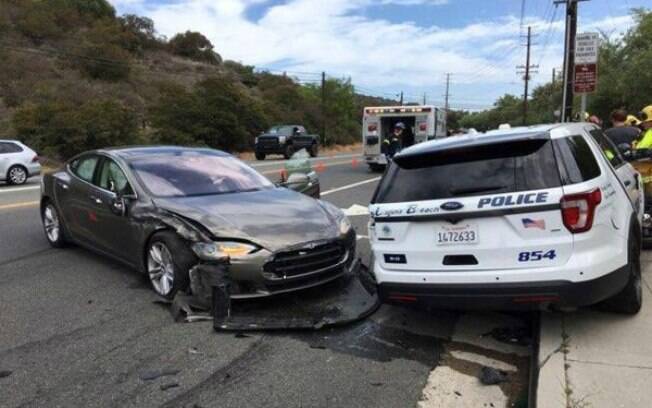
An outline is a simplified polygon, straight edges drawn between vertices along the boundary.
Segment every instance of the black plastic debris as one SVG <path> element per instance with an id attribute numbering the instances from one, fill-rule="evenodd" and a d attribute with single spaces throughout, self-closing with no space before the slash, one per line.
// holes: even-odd
<path id="1" fill-rule="evenodd" d="M 504 327 L 500 328 L 495 328 L 481 336 L 485 337 L 490 336 L 496 340 L 505 343 L 523 346 L 528 346 L 532 344 L 532 339 L 530 330 L 526 327 Z"/>
<path id="2" fill-rule="evenodd" d="M 507 372 L 490 367 L 483 366 L 480 372 L 479 377 L 480 381 L 485 385 L 495 385 L 504 382 L 508 381 L 508 376 Z"/>
<path id="3" fill-rule="evenodd" d="M 231 302 L 228 295 L 228 288 L 224 285 L 213 287 L 213 306 L 214 328 L 218 331 L 246 331 L 291 329 L 300 330 L 317 330 L 328 327 L 347 324 L 366 318 L 378 309 L 380 302 L 374 287 L 368 283 L 373 281 L 368 271 L 358 260 L 353 271 L 327 284 L 293 293 L 285 294 L 267 298 Z"/>
<path id="4" fill-rule="evenodd" d="M 9 376 L 14 372 L 7 370 L 0 370 L 0 378 L 10 377 Z"/>
<path id="5" fill-rule="evenodd" d="M 171 382 L 171 383 L 162 384 L 159 388 L 163 391 L 165 391 L 169 389 L 179 387 L 179 384 L 175 382 Z"/>
<path id="6" fill-rule="evenodd" d="M 149 370 L 141 372 L 139 376 L 142 381 L 149 381 L 157 379 L 161 377 L 168 376 L 173 376 L 178 374 L 182 370 L 174 369 L 164 369 L 162 370 Z"/>

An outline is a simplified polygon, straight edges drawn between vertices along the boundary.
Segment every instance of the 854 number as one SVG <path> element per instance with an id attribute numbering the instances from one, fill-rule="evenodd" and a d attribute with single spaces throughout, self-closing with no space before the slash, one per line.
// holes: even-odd
<path id="1" fill-rule="evenodd" d="M 546 259 L 553 260 L 557 257 L 555 250 L 550 250 L 546 252 L 544 251 L 521 252 L 518 256 L 518 262 L 533 262 L 540 261 Z"/>

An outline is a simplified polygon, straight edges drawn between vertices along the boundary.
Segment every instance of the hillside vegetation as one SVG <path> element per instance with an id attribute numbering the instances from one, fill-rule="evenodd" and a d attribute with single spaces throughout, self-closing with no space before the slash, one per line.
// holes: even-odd
<path id="1" fill-rule="evenodd" d="M 210 41 L 199 32 L 180 33 L 168 39 L 158 35 L 151 19 L 134 15 L 117 16 L 113 7 L 105 0 L 0 0 L 0 138 L 18 138 L 48 156 L 64 159 L 87 149 L 115 145 L 161 143 L 210 146 L 231 151 L 241 151 L 250 148 L 256 134 L 272 124 L 287 123 L 303 123 L 312 132 L 321 133 L 323 123 L 326 127 L 325 143 L 348 144 L 359 140 L 362 106 L 392 103 L 356 94 L 348 79 L 327 79 L 322 103 L 322 85 L 300 85 L 290 77 L 255 71 L 255 67 L 224 60 Z"/>

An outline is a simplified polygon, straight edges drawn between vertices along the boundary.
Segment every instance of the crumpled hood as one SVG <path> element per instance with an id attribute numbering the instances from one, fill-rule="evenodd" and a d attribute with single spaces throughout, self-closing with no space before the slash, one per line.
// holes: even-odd
<path id="1" fill-rule="evenodd" d="M 271 251 L 276 251 L 292 246 L 313 241 L 338 238 L 339 229 L 334 215 L 327 212 L 318 201 L 299 193 L 283 188 L 274 188 L 265 190 L 232 194 L 170 198 L 155 198 L 156 206 L 197 222 L 210 231 L 215 237 L 244 239 L 257 244 Z"/>

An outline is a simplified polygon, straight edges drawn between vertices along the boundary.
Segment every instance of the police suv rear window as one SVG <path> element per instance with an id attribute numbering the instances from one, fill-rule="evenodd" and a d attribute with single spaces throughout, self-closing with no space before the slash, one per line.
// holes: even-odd
<path id="1" fill-rule="evenodd" d="M 559 167 L 564 184 L 574 184 L 583 182 L 597 177 L 601 174 L 599 166 L 587 142 L 583 137 L 578 135 L 554 140 L 555 152 L 559 158 Z"/>
<path id="2" fill-rule="evenodd" d="M 550 139 L 539 139 L 528 139 L 440 151 L 415 158 L 409 165 L 405 164 L 401 168 L 397 163 L 393 162 L 380 184 L 374 199 L 374 203 L 386 203 L 420 201 L 457 197 L 483 195 L 543 189 L 559 187 L 561 183 Z"/>

